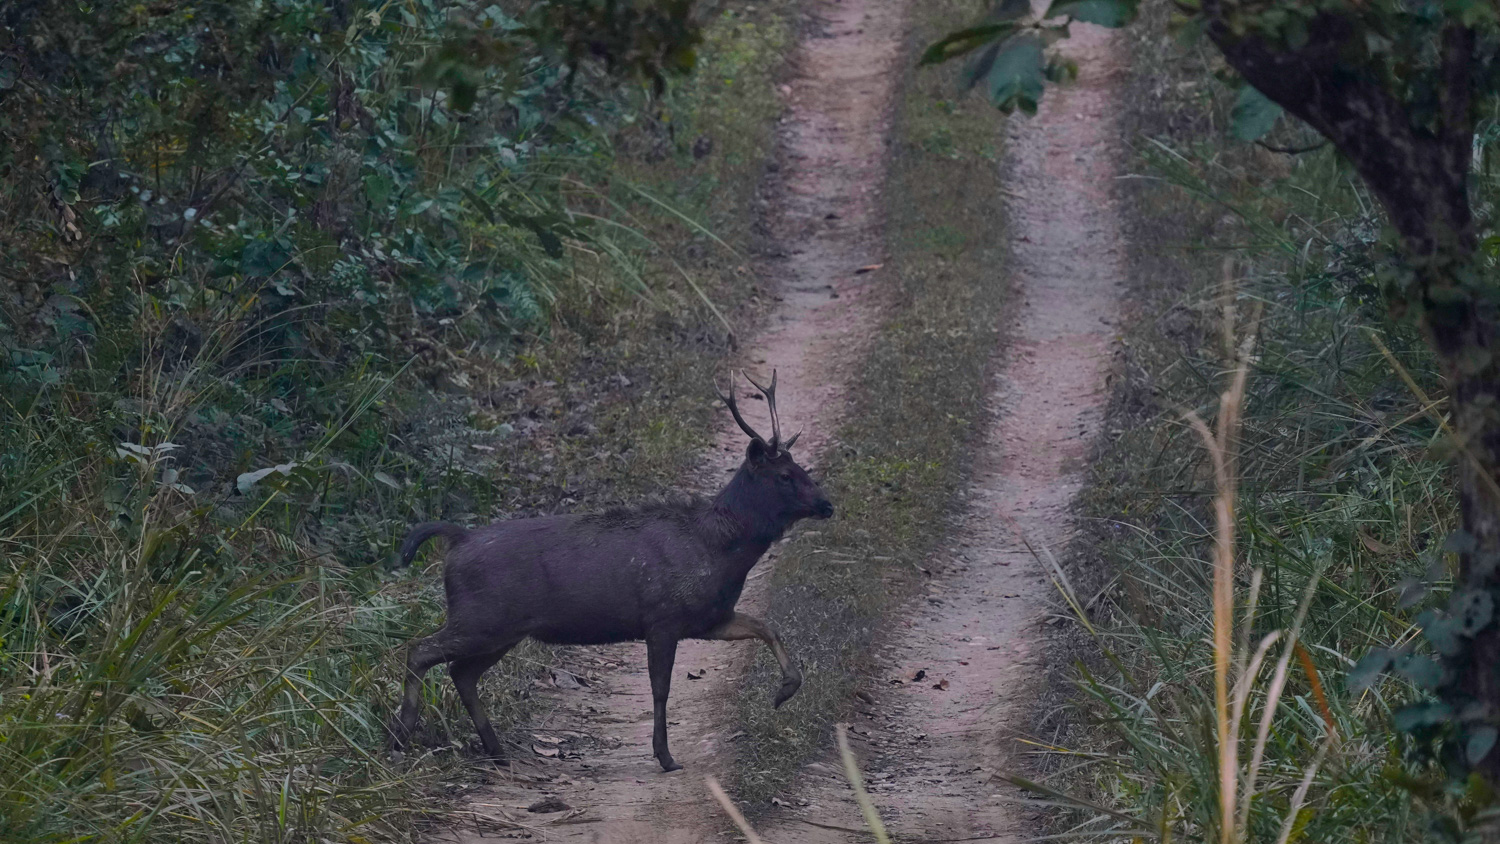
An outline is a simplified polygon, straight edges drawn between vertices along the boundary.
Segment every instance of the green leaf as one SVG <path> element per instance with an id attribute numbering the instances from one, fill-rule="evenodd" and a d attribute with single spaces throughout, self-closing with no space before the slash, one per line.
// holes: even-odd
<path id="1" fill-rule="evenodd" d="M 366 195 L 371 205 L 378 209 L 383 209 L 396 186 L 393 180 L 386 174 L 377 172 L 365 175 L 363 181 Z"/>
<path id="2" fill-rule="evenodd" d="M 1346 687 L 1352 694 L 1359 694 L 1371 687 L 1392 661 L 1392 652 L 1385 648 L 1375 648 L 1362 657 L 1346 677 Z"/>
<path id="3" fill-rule="evenodd" d="M 1410 732 L 1421 727 L 1444 723 L 1452 718 L 1452 709 L 1445 703 L 1422 703 L 1402 707 L 1394 713 L 1392 721 L 1396 729 L 1405 732 Z"/>
<path id="4" fill-rule="evenodd" d="M 1487 756 L 1494 746 L 1498 737 L 1500 737 L 1500 731 L 1492 726 L 1484 726 L 1471 731 L 1466 746 L 1466 754 L 1470 765 L 1477 765 Z"/>
<path id="5" fill-rule="evenodd" d="M 961 75 L 959 87 L 961 91 L 967 91 L 974 87 L 978 81 L 986 77 L 992 67 L 1002 45 L 997 42 L 989 45 L 973 56 L 966 65 Z"/>
<path id="6" fill-rule="evenodd" d="M 477 193 L 468 187 L 461 187 L 462 194 L 474 205 L 478 208 L 485 218 L 493 221 L 496 215 L 490 204 Z"/>
<path id="7" fill-rule="evenodd" d="M 1472 589 L 1455 596 L 1454 601 L 1454 613 L 1458 618 L 1461 631 L 1464 635 L 1472 637 L 1489 624 L 1493 617 L 1494 599 L 1486 589 Z"/>
<path id="8" fill-rule="evenodd" d="M 247 494 L 251 488 L 268 477 L 277 474 L 288 476 L 300 465 L 294 462 L 290 462 L 250 472 L 242 473 L 236 479 L 236 487 L 241 495 Z"/>
<path id="9" fill-rule="evenodd" d="M 287 255 L 276 242 L 266 239 L 259 239 L 248 242 L 244 247 L 240 259 L 240 272 L 247 277 L 264 277 L 273 275 L 285 266 L 289 260 Z"/>
<path id="10" fill-rule="evenodd" d="M 1420 688 L 1428 690 L 1434 690 L 1442 683 L 1444 672 L 1440 665 L 1429 657 L 1411 654 L 1400 658 L 1394 663 L 1394 671 Z"/>
<path id="11" fill-rule="evenodd" d="M 988 16 L 993 21 L 1007 21 L 1020 19 L 1031 13 L 1032 9 L 1031 0 L 1000 0 L 991 10 Z"/>
<path id="12" fill-rule="evenodd" d="M 540 224 L 531 224 L 531 228 L 541 244 L 545 253 L 550 257 L 555 259 L 563 257 L 564 252 L 564 244 L 560 237 L 550 229 Z"/>
<path id="13" fill-rule="evenodd" d="M 1443 656 L 1452 657 L 1461 652 L 1463 645 L 1459 637 L 1461 630 L 1461 623 L 1458 619 L 1444 615 L 1434 610 L 1428 610 L 1418 616 L 1417 625 L 1421 628 L 1423 637 Z"/>
<path id="14" fill-rule="evenodd" d="M 1119 28 L 1131 22 L 1136 16 L 1139 3 L 1134 0 L 1061 0 L 1051 4 L 1045 16 L 1047 18 L 1067 16 L 1079 21 L 1109 28 Z"/>
<path id="15" fill-rule="evenodd" d="M 1398 607 L 1402 609 L 1408 609 L 1420 603 L 1426 596 L 1430 590 L 1427 584 L 1418 578 L 1405 578 L 1399 585 Z"/>
<path id="16" fill-rule="evenodd" d="M 450 83 L 451 103 L 454 109 L 459 112 L 468 112 L 472 109 L 478 94 L 478 85 L 468 76 L 454 78 Z"/>
<path id="17" fill-rule="evenodd" d="M 951 33 L 928 47 L 924 52 L 919 63 L 924 66 L 938 64 L 968 53 L 985 45 L 1000 41 L 1012 34 L 1017 28 L 1017 24 L 1010 22 L 999 22 L 980 25 Z"/>
<path id="18" fill-rule="evenodd" d="M 1018 107 L 1027 112 L 1034 111 L 1043 91 L 1045 82 L 1044 70 L 1045 66 L 1043 47 L 1038 36 L 1027 34 L 1016 37 L 1002 46 L 986 76 L 989 98 L 996 107 L 1007 113 Z"/>
<path id="19" fill-rule="evenodd" d="M 1450 534 L 1445 540 L 1443 547 L 1443 551 L 1451 553 L 1465 554 L 1474 552 L 1477 547 L 1477 541 L 1473 535 L 1464 530 L 1460 529 Z"/>
<path id="20" fill-rule="evenodd" d="M 1236 138 L 1246 142 L 1252 142 L 1262 137 L 1270 131 L 1282 114 L 1283 109 L 1252 86 L 1246 84 L 1241 89 L 1231 112 L 1232 132 Z"/>

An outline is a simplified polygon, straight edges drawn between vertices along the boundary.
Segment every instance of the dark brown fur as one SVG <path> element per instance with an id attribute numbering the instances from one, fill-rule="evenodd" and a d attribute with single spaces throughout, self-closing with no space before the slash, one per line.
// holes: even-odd
<path id="1" fill-rule="evenodd" d="M 755 436 L 736 475 L 715 498 L 660 502 L 591 515 L 552 516 L 499 522 L 473 531 L 446 522 L 417 525 L 402 546 L 402 562 L 408 564 L 420 546 L 435 535 L 450 541 L 444 576 L 448 619 L 442 630 L 411 645 L 402 706 L 391 727 L 393 750 L 402 748 L 415 728 L 421 680 L 434 665 L 446 662 L 459 695 L 473 719 L 487 754 L 499 759 L 501 748 L 476 693 L 478 678 L 525 637 L 556 644 L 595 644 L 645 640 L 655 708 L 654 753 L 665 771 L 680 768 L 668 751 L 665 708 L 677 643 L 683 639 L 762 639 L 773 649 L 784 676 L 774 703 L 777 707 L 798 690 L 802 675 L 771 629 L 758 620 L 733 611 L 749 572 L 770 545 L 800 518 L 829 518 L 834 510 L 818 486 L 773 437 L 769 443 Z"/>

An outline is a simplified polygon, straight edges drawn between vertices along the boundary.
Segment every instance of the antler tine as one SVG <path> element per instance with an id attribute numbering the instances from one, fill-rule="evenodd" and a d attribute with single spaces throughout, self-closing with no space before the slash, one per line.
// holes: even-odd
<path id="1" fill-rule="evenodd" d="M 799 431 L 789 438 L 786 442 L 781 445 L 781 448 L 785 450 L 790 450 L 800 436 L 802 432 L 800 429 Z"/>
<path id="2" fill-rule="evenodd" d="M 774 452 L 780 444 L 779 415 L 776 407 L 775 394 L 777 379 L 777 370 L 773 368 L 773 374 L 769 388 L 762 385 L 750 376 L 748 372 L 742 370 L 742 375 L 765 396 L 773 429 L 773 434 L 770 444 Z"/>
<path id="3" fill-rule="evenodd" d="M 765 442 L 764 438 L 752 429 L 743 417 L 738 409 L 736 401 L 733 395 L 733 386 L 731 377 L 731 387 L 727 394 L 718 389 L 716 376 L 713 382 L 714 389 L 719 398 L 725 403 L 739 427 L 754 440 Z"/>

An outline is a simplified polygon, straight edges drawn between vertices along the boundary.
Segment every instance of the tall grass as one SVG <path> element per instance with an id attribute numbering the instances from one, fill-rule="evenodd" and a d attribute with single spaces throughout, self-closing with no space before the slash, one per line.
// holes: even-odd
<path id="1" fill-rule="evenodd" d="M 81 419 L 71 428 L 43 415 L 9 411 L 0 418 L 17 468 L 5 490 L 3 600 L 0 622 L 0 829 L 7 841 L 274 841 L 386 839 L 409 826 L 409 815 L 428 812 L 419 799 L 423 772 L 394 771 L 377 758 L 393 645 L 421 616 L 384 592 L 379 577 L 320 559 L 302 546 L 303 525 L 264 518 L 291 489 L 265 492 L 250 511 L 230 520 L 178 480 L 171 438 L 205 386 L 207 366 L 194 365 L 179 373 L 157 372 L 146 380 L 141 402 L 149 421 L 114 449 Z M 316 467 L 314 447 L 309 469 L 287 482 L 317 486 L 330 467 Z"/>
<path id="2" fill-rule="evenodd" d="M 1445 597 L 1448 559 L 1440 546 L 1457 512 L 1441 451 L 1442 405 L 1435 366 L 1413 326 L 1388 317 L 1378 289 L 1384 258 L 1374 206 L 1332 156 L 1321 151 L 1289 160 L 1231 144 L 1211 127 L 1222 105 L 1177 75 L 1137 80 L 1134 110 L 1151 115 L 1133 165 L 1143 174 L 1122 185 L 1137 291 L 1107 429 L 1080 505 L 1086 521 L 1070 556 L 1080 605 L 1091 609 L 1073 654 L 1080 700 L 1069 709 L 1074 730 L 1036 785 L 1074 809 L 1058 816 L 1064 829 L 1089 839 L 1243 842 L 1407 841 L 1422 838 L 1464 801 L 1391 725 L 1390 707 L 1416 694 L 1399 677 L 1354 694 L 1346 681 L 1356 660 L 1373 647 L 1406 641 L 1414 633 L 1416 580 L 1431 580 L 1430 601 Z M 1198 69 L 1195 56 L 1137 44 L 1143 66 Z M 1218 279 L 1224 254 L 1234 257 L 1236 320 L 1220 320 L 1227 296 Z M 1225 324 L 1245 332 L 1254 321 L 1254 348 L 1226 342 Z"/>
<path id="3" fill-rule="evenodd" d="M 1319 772 L 1341 732 L 1316 665 L 1300 638 L 1321 579 L 1321 569 L 1308 577 L 1288 624 L 1268 629 L 1260 612 L 1266 569 L 1257 565 L 1245 576 L 1239 561 L 1244 550 L 1237 541 L 1240 440 L 1259 319 L 1253 317 L 1237 343 L 1233 305 L 1224 312 L 1226 387 L 1219 396 L 1212 426 L 1192 409 L 1183 414 L 1188 428 L 1200 441 L 1210 469 L 1213 520 L 1205 614 L 1206 641 L 1199 640 L 1195 671 L 1206 662 L 1212 673 L 1212 699 L 1198 682 L 1172 682 L 1163 675 L 1165 652 L 1132 653 L 1137 637 L 1155 634 L 1133 624 L 1106 632 L 1088 621 L 1082 602 L 1063 577 L 1057 583 L 1121 683 L 1117 686 L 1085 672 L 1084 687 L 1110 710 L 1111 733 L 1124 741 L 1096 755 L 1119 776 L 1138 780 L 1156 778 L 1162 800 L 1148 813 L 1119 813 L 1018 777 L 1012 781 L 1091 815 L 1074 831 L 1105 838 L 1127 835 L 1233 843 L 1265 840 L 1284 844 L 1306 834 L 1311 818 L 1303 813 Z M 1310 692 L 1288 712 L 1283 710 L 1294 657 Z"/>

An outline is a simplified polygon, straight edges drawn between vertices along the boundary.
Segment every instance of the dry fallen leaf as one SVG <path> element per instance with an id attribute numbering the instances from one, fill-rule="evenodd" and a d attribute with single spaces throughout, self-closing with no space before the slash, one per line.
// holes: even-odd
<path id="1" fill-rule="evenodd" d="M 946 679 L 942 679 L 937 683 L 933 685 L 933 688 L 939 690 L 947 690 L 949 687 L 949 681 Z"/>
<path id="2" fill-rule="evenodd" d="M 686 675 L 688 679 L 693 680 L 700 679 L 706 674 L 706 670 L 702 669 L 698 669 L 696 672 L 689 670 Z"/>
<path id="3" fill-rule="evenodd" d="M 554 758 L 559 756 L 560 751 L 556 748 L 545 748 L 534 744 L 531 749 L 538 755 L 545 757 Z"/>
<path id="4" fill-rule="evenodd" d="M 917 669 L 913 674 L 908 675 L 907 679 L 912 682 L 921 682 L 926 676 L 925 669 Z"/>
<path id="5" fill-rule="evenodd" d="M 1391 547 L 1377 540 L 1360 530 L 1356 532 L 1363 546 L 1374 554 L 1387 554 L 1393 551 Z"/>
<path id="6" fill-rule="evenodd" d="M 873 264 L 861 267 L 855 270 L 855 274 L 865 274 L 880 269 L 884 264 Z"/>

